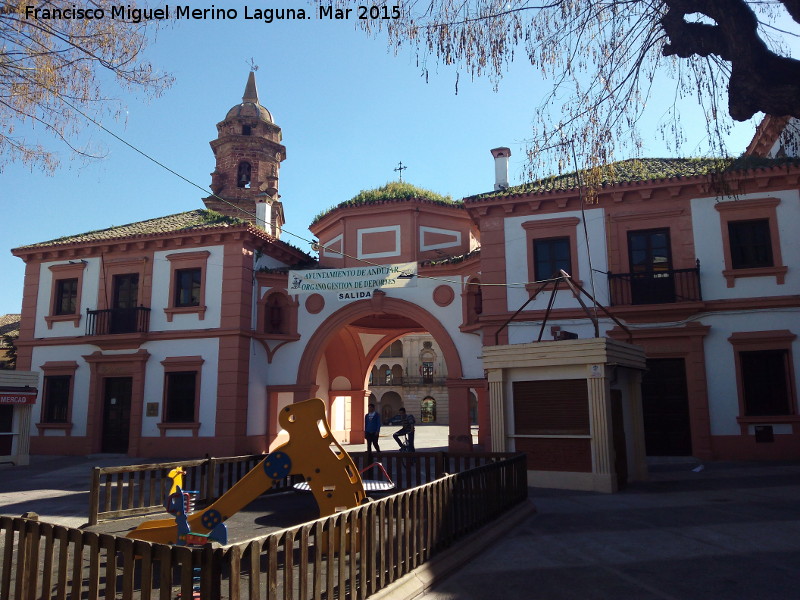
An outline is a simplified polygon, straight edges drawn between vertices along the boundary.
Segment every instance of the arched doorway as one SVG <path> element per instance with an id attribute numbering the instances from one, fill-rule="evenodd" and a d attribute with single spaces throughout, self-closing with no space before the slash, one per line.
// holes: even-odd
<path id="1" fill-rule="evenodd" d="M 399 410 L 403 405 L 402 397 L 396 392 L 392 391 L 388 391 L 381 396 L 380 405 L 380 411 L 383 424 L 388 424 L 391 418 L 397 414 Z"/>
<path id="2" fill-rule="evenodd" d="M 427 333 L 433 337 L 441 351 L 441 359 L 446 365 L 449 405 L 448 409 L 450 446 L 452 450 L 472 450 L 469 408 L 469 386 L 462 380 L 463 372 L 461 357 L 449 331 L 426 310 L 408 301 L 390 297 L 377 290 L 371 299 L 351 303 L 330 315 L 317 329 L 306 345 L 299 364 L 296 391 L 296 400 L 313 390 L 319 397 L 327 398 L 332 390 L 330 384 L 336 377 L 343 376 L 353 383 L 350 422 L 352 427 L 350 443 L 360 443 L 363 439 L 363 419 L 366 400 L 370 393 L 368 381 L 373 364 L 378 366 L 376 375 L 380 378 L 386 377 L 383 365 L 389 366 L 389 359 L 379 357 L 382 352 L 403 335 L 410 333 Z M 341 390 L 336 390 L 337 397 L 343 395 Z"/>
<path id="3" fill-rule="evenodd" d="M 426 423 L 436 423 L 436 401 L 432 396 L 428 396 L 421 401 L 421 422 Z"/>

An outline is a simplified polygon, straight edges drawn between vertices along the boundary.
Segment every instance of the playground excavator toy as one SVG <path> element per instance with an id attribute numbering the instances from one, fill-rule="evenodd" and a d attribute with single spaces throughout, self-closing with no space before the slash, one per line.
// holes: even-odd
<path id="1" fill-rule="evenodd" d="M 164 519 L 145 521 L 126 535 L 130 538 L 168 544 L 180 543 L 187 530 L 193 534 L 206 535 L 244 507 L 279 481 L 290 475 L 302 475 L 316 500 L 322 517 L 360 505 L 367 499 L 360 475 L 352 460 L 332 435 L 325 416 L 325 405 L 322 399 L 314 398 L 289 405 L 280 411 L 279 424 L 289 435 L 290 440 L 270 453 L 228 491 L 204 510 L 186 515 L 180 531 L 175 519 Z"/>

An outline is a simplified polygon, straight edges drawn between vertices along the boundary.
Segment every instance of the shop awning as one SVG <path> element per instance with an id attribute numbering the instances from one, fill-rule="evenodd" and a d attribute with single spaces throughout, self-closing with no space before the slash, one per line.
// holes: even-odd
<path id="1" fill-rule="evenodd" d="M 38 389 L 27 387 L 25 388 L 12 389 L 8 388 L 0 389 L 0 404 L 13 404 L 17 405 L 28 404 L 35 404 L 38 393 Z"/>

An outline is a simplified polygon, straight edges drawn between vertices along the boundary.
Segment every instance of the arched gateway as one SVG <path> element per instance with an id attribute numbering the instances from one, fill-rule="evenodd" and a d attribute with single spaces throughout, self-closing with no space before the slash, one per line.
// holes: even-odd
<path id="1" fill-rule="evenodd" d="M 469 392 L 476 387 L 478 395 L 483 395 L 484 380 L 465 379 L 459 350 L 446 326 L 427 310 L 409 301 L 391 297 L 384 292 L 376 291 L 370 300 L 357 301 L 337 310 L 326 319 L 307 342 L 297 370 L 295 401 L 307 394 L 319 394 L 327 384 L 334 430 L 348 437 L 351 443 L 363 442 L 363 420 L 365 404 L 370 392 L 367 382 L 371 367 L 382 350 L 396 338 L 407 333 L 427 332 L 436 340 L 442 350 L 448 376 L 446 383 L 449 400 L 450 447 L 463 450 L 472 448 L 469 412 Z M 349 407 L 348 414 L 342 415 L 342 406 Z"/>
<path id="2" fill-rule="evenodd" d="M 367 191 L 320 216 L 309 228 L 319 240 L 319 261 L 314 269 L 290 271 L 288 282 L 265 274 L 258 292 L 259 303 L 267 310 L 264 299 L 275 293 L 295 294 L 298 302 L 286 311 L 285 320 L 293 324 L 283 346 L 278 339 L 264 340 L 272 374 L 266 383 L 268 400 L 267 423 L 275 423 L 274 415 L 286 404 L 317 395 L 327 401 L 333 433 L 351 443 L 363 442 L 363 416 L 371 393 L 369 377 L 382 351 L 406 334 L 430 334 L 440 350 L 436 360 L 410 370 L 410 357 L 392 374 L 372 383 L 399 389 L 402 396 L 419 394 L 411 405 L 419 421 L 419 403 L 435 384 L 447 393 L 442 405 L 443 421 L 449 424 L 449 448 L 468 451 L 473 448 L 470 426 L 470 391 L 482 401 L 478 443 L 490 449 L 486 384 L 481 361 L 481 339 L 468 283 L 478 275 L 478 260 L 473 251 L 478 241 L 477 232 L 463 207 L 446 198 L 406 184 L 390 184 L 378 190 Z M 401 286 L 361 280 L 351 293 L 342 293 L 342 286 L 353 282 L 349 278 L 381 268 L 409 270 Z M 267 435 L 272 440 L 278 432 L 272 429 Z M 328 287 L 318 284 L 327 277 Z"/>

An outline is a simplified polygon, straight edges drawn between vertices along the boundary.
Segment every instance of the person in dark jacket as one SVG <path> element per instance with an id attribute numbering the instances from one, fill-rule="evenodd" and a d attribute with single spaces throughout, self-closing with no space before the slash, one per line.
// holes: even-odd
<path id="1" fill-rule="evenodd" d="M 402 428 L 392 435 L 393 437 L 398 444 L 401 450 L 403 449 L 403 444 L 400 439 L 400 436 L 407 435 L 408 439 L 408 450 L 414 452 L 415 419 L 413 415 L 407 414 L 405 408 L 400 407 L 399 412 L 401 419 Z"/>
<path id="2" fill-rule="evenodd" d="M 367 445 L 367 452 L 368 462 L 372 464 L 372 449 L 373 445 L 376 453 L 380 453 L 379 443 L 379 435 L 381 424 L 380 415 L 376 412 L 374 404 L 368 404 L 368 412 L 365 416 L 365 424 L 364 426 L 365 438 Z"/>

